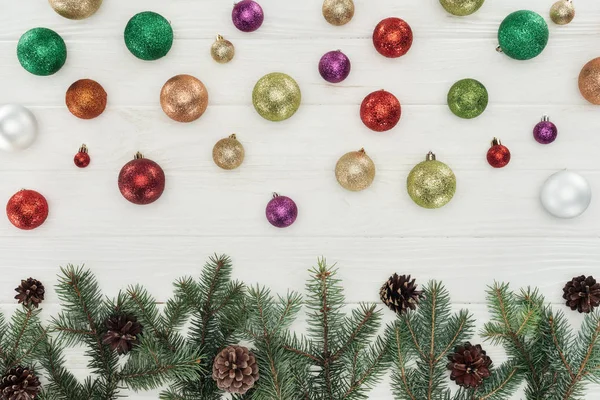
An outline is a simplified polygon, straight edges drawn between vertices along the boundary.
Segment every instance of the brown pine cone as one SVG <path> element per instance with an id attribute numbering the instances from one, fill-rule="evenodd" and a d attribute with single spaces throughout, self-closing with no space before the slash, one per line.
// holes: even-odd
<path id="1" fill-rule="evenodd" d="M 490 372 L 489 368 L 492 363 L 491 359 L 482 348 L 481 345 L 472 346 L 468 341 L 464 344 L 456 347 L 453 354 L 448 355 L 449 362 L 446 367 L 452 371 L 450 379 L 456 382 L 457 385 L 467 388 L 474 388 L 478 387 L 482 384 L 484 379 L 490 376 Z"/>
<path id="2" fill-rule="evenodd" d="M 138 322 L 136 317 L 130 314 L 119 314 L 108 317 L 105 323 L 107 330 L 103 337 L 103 343 L 110 346 L 113 351 L 116 350 L 120 354 L 125 354 L 129 352 L 138 341 L 138 337 L 136 337 L 142 333 L 142 325 Z"/>
<path id="3" fill-rule="evenodd" d="M 217 386 L 222 390 L 231 393 L 243 394 L 253 387 L 255 382 L 259 379 L 258 365 L 252 352 L 245 347 L 234 345 L 226 348 L 217 355 L 214 361 L 212 378 L 217 382 Z"/>
<path id="4" fill-rule="evenodd" d="M 380 288 L 380 295 L 381 301 L 389 307 L 393 311 L 400 314 L 407 312 L 408 309 L 415 310 L 418 303 L 424 291 L 418 291 L 414 278 L 411 282 L 411 276 L 402 275 L 400 276 L 396 273 Z"/>
<path id="5" fill-rule="evenodd" d="M 22 303 L 26 306 L 32 305 L 37 308 L 44 299 L 45 292 L 45 288 L 41 282 L 37 280 L 32 278 L 28 278 L 27 280 L 22 280 L 21 283 L 15 290 L 18 294 L 14 298 L 18 300 L 18 303 Z"/>
<path id="6" fill-rule="evenodd" d="M 32 369 L 19 366 L 9 370 L 7 373 L 2 376 L 0 383 L 0 400 L 32 400 L 37 398 L 37 396 L 41 389 L 41 384 L 38 378 L 33 373 Z"/>
<path id="7" fill-rule="evenodd" d="M 600 306 L 600 284 L 591 276 L 587 276 L 582 275 L 578 277 L 575 277 L 564 286 L 563 291 L 563 297 L 566 301 L 566 305 L 570 307 L 573 311 L 577 309 L 580 313 L 591 313 L 595 308 Z"/>

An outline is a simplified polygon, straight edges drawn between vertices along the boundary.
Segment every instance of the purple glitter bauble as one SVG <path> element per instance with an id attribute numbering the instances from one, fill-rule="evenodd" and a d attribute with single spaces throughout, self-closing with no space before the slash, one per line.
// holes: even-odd
<path id="1" fill-rule="evenodd" d="M 349 59 L 345 54 L 338 50 L 336 51 L 331 51 L 323 55 L 319 63 L 319 71 L 322 77 L 328 82 L 333 83 L 337 83 L 341 82 L 347 78 L 351 70 L 351 63 Z"/>
<path id="2" fill-rule="evenodd" d="M 261 6 L 256 2 L 252 0 L 243 0 L 234 5 L 232 13 L 232 20 L 235 26 L 240 30 L 244 32 L 253 32 L 260 28 L 264 19 L 264 14 Z"/>
<path id="3" fill-rule="evenodd" d="M 555 124 L 547 120 L 543 120 L 536 125 L 533 131 L 533 135 L 536 141 L 542 144 L 548 144 L 554 142 L 557 136 L 558 132 L 557 128 Z"/>
<path id="4" fill-rule="evenodd" d="M 284 196 L 280 196 L 275 194 L 272 200 L 268 204 L 266 208 L 266 216 L 269 222 L 274 226 L 280 228 L 284 228 L 293 224 L 297 217 L 298 213 L 297 207 L 294 201 L 288 197 Z"/>

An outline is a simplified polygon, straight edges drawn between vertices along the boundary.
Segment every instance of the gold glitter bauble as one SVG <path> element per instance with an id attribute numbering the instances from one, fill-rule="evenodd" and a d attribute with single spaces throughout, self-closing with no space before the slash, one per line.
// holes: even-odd
<path id="1" fill-rule="evenodd" d="M 218 35 L 216 41 L 212 44 L 211 49 L 211 55 L 214 60 L 219 63 L 227 63 L 233 59 L 235 54 L 235 49 L 233 45 L 230 41 L 226 40 L 220 35 Z"/>
<path id="2" fill-rule="evenodd" d="M 425 161 L 420 163 L 413 168 L 409 174 L 407 180 L 407 187 L 408 193 L 414 202 L 421 207 L 432 209 L 441 207 L 450 202 L 454 195 L 456 190 L 456 178 L 452 170 L 445 164 L 435 159 L 435 155 L 430 152 L 427 156 Z"/>
<path id="3" fill-rule="evenodd" d="M 223 169 L 230 170 L 234 169 L 240 166 L 244 160 L 245 152 L 244 148 L 241 143 L 237 140 L 236 135 L 233 134 L 227 138 L 222 139 L 217 142 L 213 148 L 213 159 L 216 165 Z"/>
<path id="4" fill-rule="evenodd" d="M 375 177 L 376 171 L 375 165 L 371 158 L 365 153 L 364 149 L 347 153 L 340 158 L 337 163 L 335 169 L 336 178 L 340 185 L 344 188 L 351 191 L 361 191 L 369 187 L 372 183 Z"/>
<path id="5" fill-rule="evenodd" d="M 580 72 L 578 84 L 579 85 L 579 89 L 583 97 L 592 104 L 600 105 L 600 57 L 592 60 L 587 63 Z"/>
<path id="6" fill-rule="evenodd" d="M 331 24 L 337 26 L 345 25 L 346 23 L 350 22 L 354 15 L 355 9 L 354 5 L 353 0 L 324 0 L 322 11 L 324 18 Z"/>
<path id="7" fill-rule="evenodd" d="M 208 93 L 206 88 L 200 80 L 190 75 L 177 75 L 167 81 L 161 90 L 160 99 L 161 106 L 164 112 L 172 119 L 179 122 L 191 122 L 202 116 L 208 105 Z"/>
<path id="8" fill-rule="evenodd" d="M 60 15 L 68 19 L 79 20 L 87 18 L 94 14 L 100 7 L 103 0 L 49 0 L 49 3 L 54 10 Z"/>
<path id="9" fill-rule="evenodd" d="M 263 76 L 256 84 L 253 90 L 252 97 L 253 104 L 257 112 L 264 118 L 271 121 L 282 121 L 291 117 L 299 108 L 301 101 L 301 92 L 299 87 L 295 80 L 287 74 L 275 72 Z"/>
<path id="10" fill-rule="evenodd" d="M 575 9 L 572 0 L 560 0 L 553 4 L 550 10 L 550 16 L 553 22 L 559 25 L 565 25 L 570 23 L 574 19 L 575 15 Z"/>

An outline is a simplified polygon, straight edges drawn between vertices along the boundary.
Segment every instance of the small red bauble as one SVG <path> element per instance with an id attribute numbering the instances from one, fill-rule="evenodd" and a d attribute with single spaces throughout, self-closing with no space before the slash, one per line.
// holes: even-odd
<path id="1" fill-rule="evenodd" d="M 36 228 L 43 224 L 48 215 L 49 209 L 48 204 L 44 196 L 36 191 L 24 189 L 13 195 L 9 200 L 6 207 L 7 216 L 10 222 L 17 228 L 25 230 L 31 230 Z"/>
<path id="2" fill-rule="evenodd" d="M 82 168 L 83 168 L 87 167 L 90 163 L 90 156 L 89 156 L 87 147 L 84 143 L 80 148 L 78 153 L 75 155 L 74 159 L 74 163 L 77 167 Z"/>
<path id="3" fill-rule="evenodd" d="M 365 97 L 361 105 L 360 112 L 361 119 L 366 126 L 373 131 L 382 132 L 392 129 L 399 122 L 401 115 L 401 105 L 397 98 L 392 94 L 384 90 L 380 90 L 372 93 Z"/>
<path id="4" fill-rule="evenodd" d="M 501 168 L 506 166 L 510 162 L 511 156 L 509 149 L 505 146 L 501 144 L 500 139 L 494 138 L 492 142 L 492 146 L 487 153 L 487 160 L 490 165 L 495 168 Z"/>
<path id="5" fill-rule="evenodd" d="M 373 33 L 373 43 L 376 50 L 385 57 L 392 58 L 400 57 L 406 54 L 412 46 L 413 38 L 413 33 L 408 23 L 401 19 L 395 17 L 391 17 L 383 20 L 377 25 Z"/>
<path id="6" fill-rule="evenodd" d="M 151 160 L 143 158 L 142 154 L 138 152 L 133 160 L 124 165 L 120 172 L 118 179 L 118 184 L 121 194 L 129 201 L 135 204 L 142 205 L 149 204 L 159 199 L 163 192 L 165 187 L 165 177 L 164 172 L 160 166 L 155 162 Z"/>

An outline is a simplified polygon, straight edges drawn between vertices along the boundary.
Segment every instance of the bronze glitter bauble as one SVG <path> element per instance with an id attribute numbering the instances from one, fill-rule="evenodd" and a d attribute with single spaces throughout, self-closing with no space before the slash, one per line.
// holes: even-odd
<path id="1" fill-rule="evenodd" d="M 429 151 L 425 161 L 420 163 L 413 168 L 409 174 L 407 180 L 407 187 L 408 193 L 414 202 L 421 207 L 432 209 L 441 207 L 450 202 L 454 195 L 456 190 L 456 178 L 452 170 L 445 164 L 435 159 L 435 155 Z"/>
<path id="2" fill-rule="evenodd" d="M 375 165 L 371 158 L 365 153 L 364 149 L 347 153 L 340 158 L 337 163 L 335 169 L 336 178 L 340 185 L 344 188 L 351 191 L 361 191 L 369 187 L 372 183 L 375 177 L 376 171 Z"/>
<path id="3" fill-rule="evenodd" d="M 219 63 L 227 63 L 231 61 L 234 57 L 235 53 L 235 49 L 232 43 L 224 38 L 220 35 L 218 35 L 216 41 L 212 44 L 211 49 L 211 55 L 214 60 Z"/>
<path id="4" fill-rule="evenodd" d="M 103 0 L 48 0 L 52 8 L 60 15 L 68 19 L 79 20 L 87 18 L 94 14 L 101 6 Z"/>
<path id="5" fill-rule="evenodd" d="M 191 122 L 201 117 L 205 111 L 208 105 L 208 93 L 206 88 L 200 80 L 192 76 L 183 74 L 175 76 L 167 81 L 161 90 L 160 99 L 161 106 L 164 112 L 172 119 L 179 122 Z"/>
<path id="6" fill-rule="evenodd" d="M 354 15 L 355 9 L 353 0 L 324 0 L 322 11 L 323 15 L 327 22 L 333 25 L 338 26 L 344 25 L 351 21 Z"/>
<path id="7" fill-rule="evenodd" d="M 565 25 L 570 23 L 574 19 L 575 15 L 575 9 L 572 0 L 560 0 L 553 4 L 550 10 L 550 14 L 551 20 L 555 23 L 559 25 Z"/>
<path id="8" fill-rule="evenodd" d="M 231 170 L 240 166 L 244 160 L 245 152 L 244 148 L 241 143 L 237 140 L 236 135 L 233 134 L 227 138 L 222 139 L 217 142 L 213 148 L 213 159 L 216 165 L 225 170 Z"/>
<path id="9" fill-rule="evenodd" d="M 587 63 L 580 72 L 578 84 L 579 85 L 579 89 L 583 97 L 592 104 L 600 105 L 600 57 L 592 60 Z"/>
<path id="10" fill-rule="evenodd" d="M 70 112 L 75 116 L 82 119 L 92 119 L 98 117 L 105 110 L 107 102 L 107 94 L 101 85 L 96 81 L 89 79 L 81 79 L 72 84 L 68 89 L 66 93 L 66 105 Z"/>

